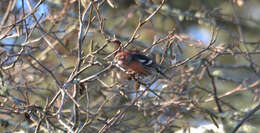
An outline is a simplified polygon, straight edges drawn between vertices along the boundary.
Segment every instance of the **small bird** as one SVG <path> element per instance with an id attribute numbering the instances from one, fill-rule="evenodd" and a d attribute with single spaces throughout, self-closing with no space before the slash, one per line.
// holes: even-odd
<path id="1" fill-rule="evenodd" d="M 171 79 L 162 72 L 160 70 L 161 66 L 157 64 L 149 57 L 145 55 L 139 53 L 139 52 L 135 50 L 133 51 L 129 50 L 127 51 L 122 51 L 117 53 L 114 58 L 114 63 L 115 61 L 116 66 L 128 74 L 138 74 L 144 76 L 146 76 L 151 75 L 155 73 L 159 73 L 162 76 L 167 79 Z"/>
<path id="2" fill-rule="evenodd" d="M 149 57 L 140 53 L 138 50 L 128 50 L 124 48 L 121 46 L 121 42 L 117 39 L 115 38 L 109 41 L 114 44 L 114 50 L 118 50 L 119 51 L 114 54 L 114 58 L 113 62 L 114 62 L 116 67 L 117 67 L 126 73 L 126 74 L 131 75 L 139 74 L 139 75 L 144 76 L 153 75 L 151 74 L 159 73 L 162 77 L 170 80 L 170 78 L 166 76 L 163 72 L 160 71 L 162 67 L 161 65 L 157 64 Z"/>

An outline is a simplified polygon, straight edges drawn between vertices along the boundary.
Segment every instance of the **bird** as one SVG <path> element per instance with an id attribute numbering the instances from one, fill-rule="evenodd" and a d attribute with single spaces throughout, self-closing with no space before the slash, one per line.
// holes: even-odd
<path id="1" fill-rule="evenodd" d="M 108 40 L 115 44 L 114 45 L 114 49 L 115 53 L 114 54 L 114 58 L 112 62 L 115 66 L 124 72 L 125 73 L 118 73 L 118 77 L 121 79 L 135 80 L 134 89 L 136 93 L 138 92 L 138 88 L 142 85 L 146 85 L 147 81 L 146 78 L 142 78 L 147 76 L 152 75 L 159 73 L 160 76 L 164 78 L 170 80 L 168 81 L 172 80 L 162 72 L 161 71 L 162 66 L 158 64 L 156 64 L 154 60 L 151 58 L 141 53 L 137 50 L 129 50 L 121 46 L 121 42 L 117 39 L 112 39 L 114 40 Z"/>
<path id="2" fill-rule="evenodd" d="M 161 65 L 154 63 L 156 62 L 149 57 L 145 55 L 140 53 L 136 50 L 129 50 L 127 51 L 123 51 L 116 53 L 116 54 L 113 61 L 114 61 L 116 67 L 128 74 L 132 75 L 137 74 L 141 76 L 146 76 L 151 75 L 155 73 L 159 73 L 161 76 L 167 79 L 171 79 L 165 75 L 160 69 L 161 69 Z"/>

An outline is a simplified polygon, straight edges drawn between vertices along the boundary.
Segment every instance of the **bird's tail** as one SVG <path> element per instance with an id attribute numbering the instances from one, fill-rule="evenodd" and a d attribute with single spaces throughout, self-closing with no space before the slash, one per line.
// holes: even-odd
<path id="1" fill-rule="evenodd" d="M 155 69 L 160 75 L 169 80 L 170 80 L 172 79 L 165 74 L 157 67 Z"/>

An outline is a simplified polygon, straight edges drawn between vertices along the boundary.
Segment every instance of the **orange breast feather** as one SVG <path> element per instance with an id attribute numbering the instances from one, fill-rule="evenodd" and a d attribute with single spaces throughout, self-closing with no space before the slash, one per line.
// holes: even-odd
<path id="1" fill-rule="evenodd" d="M 129 67 L 129 71 L 133 71 L 144 75 L 145 76 L 149 75 L 150 73 L 147 71 L 146 70 L 141 63 L 137 62 L 132 62 L 134 63 L 129 64 L 128 69 Z"/>

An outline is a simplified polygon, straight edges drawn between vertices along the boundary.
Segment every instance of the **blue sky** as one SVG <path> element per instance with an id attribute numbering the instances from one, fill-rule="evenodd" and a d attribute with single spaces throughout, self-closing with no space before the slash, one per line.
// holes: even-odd
<path id="1" fill-rule="evenodd" d="M 39 7 L 37 11 L 34 13 L 37 19 L 40 20 L 38 19 L 43 19 L 48 15 L 49 11 L 48 6 L 46 4 L 42 3 Z M 17 19 L 19 15 L 20 17 L 23 12 L 22 0 L 18 0 L 16 4 L 16 8 L 19 13 L 18 15 L 17 13 Z M 2 40 L 1 41 L 2 43 L 7 44 L 14 44 L 15 38 L 8 37 Z M 36 23 L 35 22 L 31 16 L 27 18 L 26 21 L 28 27 L 29 27 Z M 25 0 L 24 1 L 24 6 L 25 12 L 26 14 L 30 13 L 30 11 L 27 4 Z M 30 1 L 32 8 L 34 8 L 34 7 L 37 3 L 35 1 L 31 0 Z M 10 32 L 13 34 L 16 34 L 16 29 L 14 29 Z M 4 48 L 7 50 L 11 48 L 10 46 L 8 47 L 8 46 Z M 19 39 L 23 39 L 25 37 L 20 36 Z"/>

